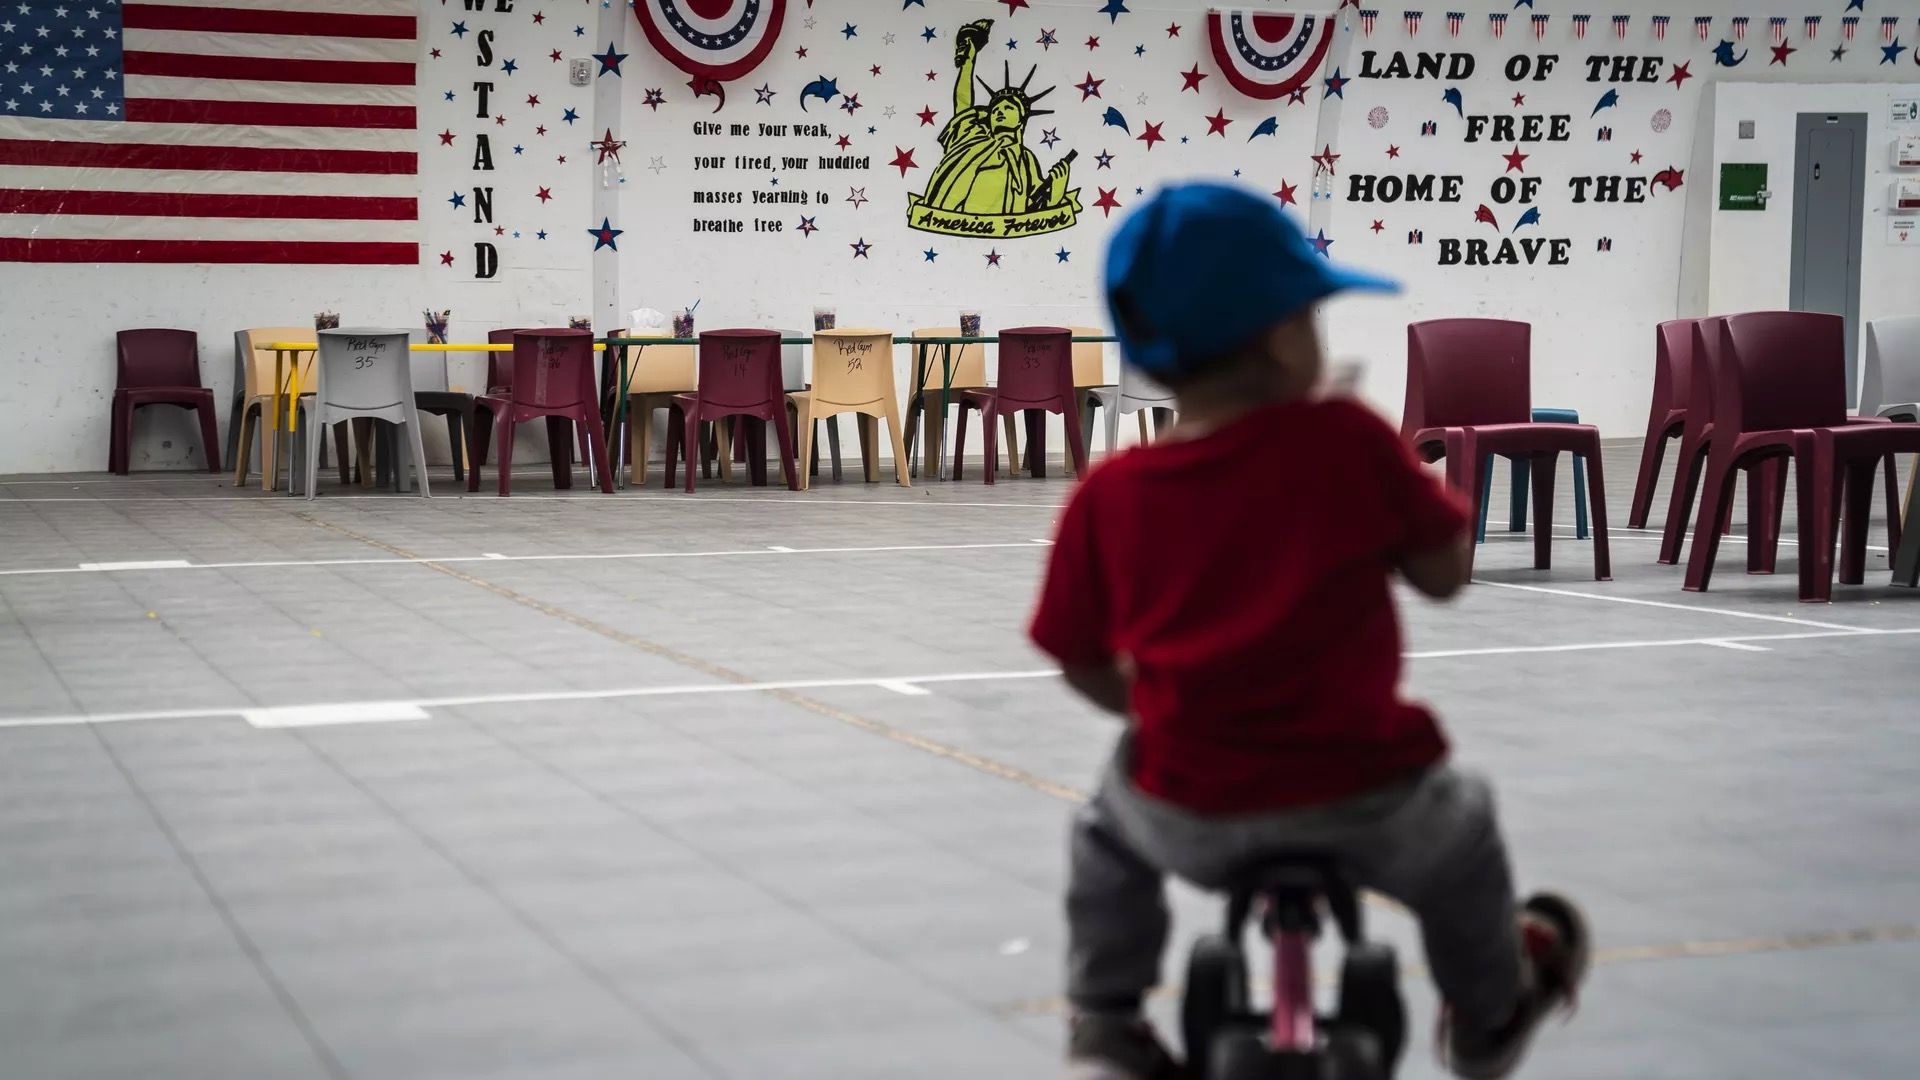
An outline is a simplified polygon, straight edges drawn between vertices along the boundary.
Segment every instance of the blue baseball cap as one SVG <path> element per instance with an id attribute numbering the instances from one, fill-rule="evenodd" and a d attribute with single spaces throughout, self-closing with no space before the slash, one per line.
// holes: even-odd
<path id="1" fill-rule="evenodd" d="M 1269 195 L 1220 182 L 1191 182 L 1160 189 L 1125 220 L 1109 242 L 1105 274 L 1107 300 L 1125 360 L 1149 374 L 1177 372 L 1224 355 L 1323 298 L 1343 290 L 1399 291 L 1396 282 L 1333 264 Z"/>

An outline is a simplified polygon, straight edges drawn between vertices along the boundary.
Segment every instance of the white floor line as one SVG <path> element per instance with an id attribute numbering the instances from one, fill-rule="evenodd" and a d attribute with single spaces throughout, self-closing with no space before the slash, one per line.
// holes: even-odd
<path id="1" fill-rule="evenodd" d="M 924 697 L 930 685 L 1051 679 L 1060 673 L 1056 669 L 890 675 L 736 683 L 715 682 L 580 690 L 556 690 L 364 701 L 328 702 L 273 706 L 241 705 L 165 710 L 62 714 L 0 718 L 0 729 L 236 717 L 260 727 L 293 726 L 298 723 L 346 723 L 412 718 L 414 713 L 432 709 L 726 694 L 748 694 L 768 691 L 867 688 Z M 1405 658 L 1419 660 L 1661 648 L 1719 647 L 1740 649 L 1742 645 L 1803 640 L 1920 635 L 1920 627 L 1885 629 L 1858 629 L 1658 640 L 1583 642 L 1554 645 L 1492 647 L 1481 649 L 1411 651 Z"/>
<path id="2" fill-rule="evenodd" d="M 764 506 L 854 506 L 884 508 L 986 508 L 1063 510 L 1067 504 L 936 500 L 931 498 L 843 499 L 818 498 L 806 493 L 770 494 L 765 496 L 661 495 L 637 495 L 623 493 L 610 497 L 517 494 L 506 500 L 487 494 L 442 494 L 436 491 L 435 499 L 441 503 L 470 502 L 480 505 L 512 505 L 529 501 L 577 503 L 584 506 L 613 507 L 645 502 L 661 502 L 687 506 L 752 503 Z M 254 495 L 198 496 L 3 497 L 0 504 L 13 503 L 229 502 L 310 509 L 315 505 L 279 492 Z M 318 503 L 361 500 L 394 502 L 407 507 L 431 508 L 426 502 L 407 495 L 381 494 L 333 494 L 323 491 Z"/>
<path id="3" fill-rule="evenodd" d="M 1487 581 L 1475 577 L 1473 584 L 1482 586 L 1551 595 L 1673 610 L 1699 614 L 1718 615 L 1840 631 L 1861 631 L 1861 628 L 1794 617 L 1620 596 L 1551 587 Z"/>
<path id="4" fill-rule="evenodd" d="M 1610 540 L 1625 539 L 1646 542 L 1659 542 L 1663 539 L 1661 530 L 1653 528 L 1636 529 L 1610 526 L 1609 533 Z M 1530 540 L 1530 534 L 1490 530 L 1488 535 L 1517 540 Z M 1746 545 L 1749 541 L 1745 534 L 1724 534 L 1721 539 L 1723 544 Z M 1797 539 L 1782 536 L 1778 541 L 1781 546 L 1798 547 Z M 1886 554 L 1890 549 L 1884 546 L 1866 545 L 1864 550 Z M 1577 526 L 1554 524 L 1553 529 L 1570 533 L 1577 531 Z M 1684 536 L 1690 546 L 1693 534 L 1689 529 Z"/>
<path id="5" fill-rule="evenodd" d="M 1712 641 L 1703 643 L 1713 646 L 1736 651 L 1767 652 L 1772 651 L 1765 647 L 1745 642 L 1729 641 Z"/>
<path id="6" fill-rule="evenodd" d="M 961 544 L 901 545 L 800 548 L 777 546 L 753 549 L 725 549 L 685 552 L 571 553 L 528 555 L 510 555 L 502 553 L 418 558 L 375 557 L 311 560 L 285 560 L 194 563 L 183 560 L 156 560 L 121 563 L 85 563 L 70 567 L 0 570 L 0 577 L 79 573 L 349 566 L 414 565 L 426 563 L 601 561 L 727 557 L 1012 549 L 1033 549 L 1035 540 L 1012 542 Z"/>

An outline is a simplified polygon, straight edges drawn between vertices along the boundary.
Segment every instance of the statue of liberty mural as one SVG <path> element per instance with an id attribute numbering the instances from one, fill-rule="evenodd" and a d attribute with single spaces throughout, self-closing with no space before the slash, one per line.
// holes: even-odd
<path id="1" fill-rule="evenodd" d="M 1051 232 L 1072 225 L 1078 210 L 1077 191 L 1069 191 L 1070 169 L 1077 152 L 1070 152 L 1043 172 L 1037 157 L 1024 143 L 1028 119 L 1052 112 L 1033 106 L 1053 90 L 1028 93 L 1036 68 L 1017 86 L 1011 82 L 1010 64 L 1003 72 L 1003 85 L 997 90 L 974 74 L 979 50 L 987 43 L 993 20 L 980 20 L 962 27 L 956 34 L 955 60 L 958 71 L 954 92 L 954 115 L 939 136 L 943 154 L 929 179 L 924 195 L 910 198 L 910 223 L 914 228 L 954 235 L 1013 236 Z M 976 104 L 975 82 L 988 95 L 985 105 Z"/>

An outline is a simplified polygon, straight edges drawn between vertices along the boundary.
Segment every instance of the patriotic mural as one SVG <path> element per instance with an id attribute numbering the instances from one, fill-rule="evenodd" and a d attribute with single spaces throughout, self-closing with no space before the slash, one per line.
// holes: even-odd
<path id="1" fill-rule="evenodd" d="M 1227 82 L 1247 97 L 1269 100 L 1285 97 L 1311 80 L 1328 56 L 1337 25 L 1331 14 L 1285 15 L 1237 11 L 1212 11 L 1207 18 L 1208 38 L 1213 56 Z"/>
<path id="2" fill-rule="evenodd" d="M 785 0 L 637 0 L 631 5 L 649 43 L 662 57 L 689 74 L 724 82 L 744 77 L 765 60 L 775 45 L 785 19 Z"/>

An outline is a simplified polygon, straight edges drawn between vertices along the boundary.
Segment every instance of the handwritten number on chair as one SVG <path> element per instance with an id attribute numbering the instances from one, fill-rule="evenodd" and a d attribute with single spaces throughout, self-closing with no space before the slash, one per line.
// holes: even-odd
<path id="1" fill-rule="evenodd" d="M 354 367 L 357 369 L 364 369 L 373 367 L 376 362 L 376 358 L 371 356 L 361 355 L 354 358 Z"/>

